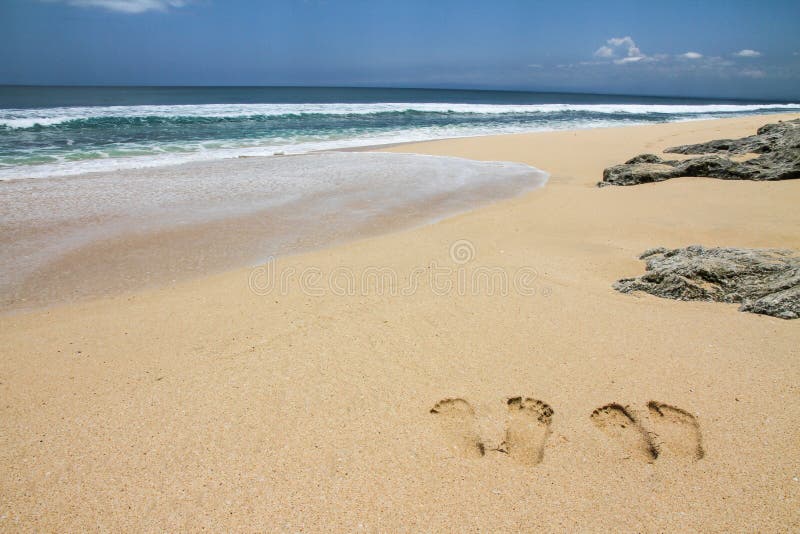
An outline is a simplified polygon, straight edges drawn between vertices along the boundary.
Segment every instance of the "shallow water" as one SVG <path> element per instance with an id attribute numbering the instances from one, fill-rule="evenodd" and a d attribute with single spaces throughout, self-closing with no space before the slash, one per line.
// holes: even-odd
<path id="1" fill-rule="evenodd" d="M 178 279 L 257 263 L 269 257 L 309 250 L 360 237 L 414 226 L 540 187 L 546 182 L 546 173 L 523 164 L 405 154 L 338 152 L 267 158 L 245 158 L 64 177 L 9 181 L 0 184 L 0 302 L 4 308 L 26 307 L 161 284 Z"/>

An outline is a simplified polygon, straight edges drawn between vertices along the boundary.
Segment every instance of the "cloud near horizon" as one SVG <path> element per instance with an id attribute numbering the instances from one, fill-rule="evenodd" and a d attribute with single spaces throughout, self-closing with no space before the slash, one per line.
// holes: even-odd
<path id="1" fill-rule="evenodd" d="M 165 11 L 171 8 L 178 8 L 186 6 L 191 0 L 46 0 L 56 2 L 65 3 L 72 6 L 78 7 L 99 8 L 121 13 L 134 14 L 144 13 L 150 11 Z"/>
<path id="2" fill-rule="evenodd" d="M 705 68 L 727 68 L 732 66 L 731 62 L 717 56 L 713 57 L 708 57 L 701 53 L 694 51 L 688 51 L 682 54 L 673 55 L 660 53 L 656 54 L 644 54 L 631 36 L 610 38 L 594 52 L 595 61 L 583 61 L 578 65 L 599 65 L 612 63 L 617 65 L 634 64 L 648 64 L 669 62 L 670 59 L 683 59 L 692 60 L 692 63 L 702 63 Z M 734 57 L 743 58 L 760 58 L 764 54 L 752 49 L 743 49 L 730 54 Z M 764 71 L 759 69 L 740 70 L 741 75 L 754 78 L 765 76 Z"/>
<path id="3" fill-rule="evenodd" d="M 614 62 L 620 64 L 637 62 L 647 58 L 641 51 L 634 41 L 629 35 L 624 37 L 613 37 L 607 40 L 606 44 L 597 49 L 594 54 L 597 58 L 614 59 Z"/>
<path id="4" fill-rule="evenodd" d="M 763 53 L 750 49 L 743 49 L 737 52 L 732 52 L 728 58 L 721 56 L 708 56 L 696 51 L 689 51 L 679 54 L 656 53 L 647 54 L 642 51 L 631 36 L 612 37 L 593 53 L 594 60 L 556 65 L 562 71 L 573 71 L 585 69 L 602 69 L 615 66 L 629 66 L 624 69 L 629 74 L 647 72 L 661 76 L 713 76 L 719 79 L 745 78 L 754 79 L 762 79 L 770 76 L 771 70 L 764 66 L 756 69 L 748 60 L 762 57 Z M 745 61 L 735 61 L 740 57 Z"/>

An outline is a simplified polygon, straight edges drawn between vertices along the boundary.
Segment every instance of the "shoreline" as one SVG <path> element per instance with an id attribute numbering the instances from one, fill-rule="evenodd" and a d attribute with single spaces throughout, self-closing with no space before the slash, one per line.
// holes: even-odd
<path id="1" fill-rule="evenodd" d="M 84 286 L 87 276 L 80 279 L 80 258 L 88 256 L 101 258 L 126 254 L 125 249 L 134 246 L 156 246 L 162 236 L 194 240 L 196 249 L 202 232 L 219 234 L 215 239 L 223 239 L 226 231 L 230 236 L 237 218 L 233 217 L 216 223 L 209 221 L 143 234 L 139 231 L 115 237 L 112 242 L 99 239 L 67 252 L 62 258 L 55 258 L 39 269 L 39 274 L 28 276 L 24 282 L 26 289 L 13 298 L 17 301 L 3 306 L 0 315 L 32 311 L 126 293 L 170 287 L 176 283 L 258 266 L 265 257 L 284 257 L 328 249 L 355 240 L 405 231 L 424 226 L 483 207 L 487 204 L 476 200 L 470 207 L 464 207 L 445 213 L 432 212 L 430 216 L 416 222 L 405 223 L 388 213 L 378 228 L 323 242 L 284 250 L 278 254 L 247 252 L 244 245 L 239 246 L 242 259 L 234 263 L 228 262 L 215 266 L 185 268 L 181 270 L 158 268 L 164 273 L 152 275 L 147 268 L 146 281 L 139 271 L 144 272 L 144 264 L 124 271 L 121 266 L 114 267 L 114 280 L 104 282 L 107 288 L 87 286 L 71 297 L 58 288 Z M 143 175 L 179 169 L 202 169 L 209 165 L 222 166 L 243 165 L 237 161 L 247 160 L 252 167 L 280 158 L 337 153 L 397 153 L 413 155 L 426 155 L 413 149 L 433 148 L 429 155 L 448 157 L 447 151 L 436 153 L 435 147 L 455 143 L 494 143 L 502 140 L 535 139 L 539 136 L 551 136 L 566 132 L 580 133 L 660 126 L 651 124 L 639 124 L 631 126 L 618 126 L 554 130 L 509 134 L 447 138 L 418 142 L 404 142 L 329 150 L 313 151 L 306 154 L 242 157 L 204 162 L 189 162 L 149 168 L 86 173 L 77 175 L 49 177 L 43 180 L 64 181 L 101 178 L 127 172 L 133 175 Z M 796 114 L 769 114 L 725 119 L 690 119 L 666 123 L 672 125 L 691 123 L 703 124 L 710 121 L 765 120 L 792 117 Z M 240 224 L 252 227 L 263 214 L 240 219 Z M 101 270 L 93 272 L 89 279 L 100 280 L 108 275 Z M 63 278 L 57 273 L 78 273 L 71 277 Z M 526 164 L 538 169 L 536 162 L 528 160 Z M 51 296 L 41 297 L 36 295 L 37 290 Z M 471 160 L 471 154 L 464 153 L 461 157 Z M 108 249 L 104 256 L 98 246 Z M 120 284 L 119 280 L 139 280 L 124 283 Z M 221 224 L 229 229 L 215 228 Z M 503 201 L 499 197 L 490 202 Z"/>
<path id="2" fill-rule="evenodd" d="M 264 155 L 231 155 L 206 159 L 189 159 L 184 161 L 168 162 L 140 166 L 134 165 L 108 169 L 88 170 L 79 170 L 40 176 L 35 172 L 30 176 L 12 177 L 0 179 L 0 183 L 34 179 L 54 179 L 75 177 L 79 178 L 104 173 L 133 171 L 150 169 L 156 171 L 163 168 L 187 165 L 215 164 L 224 161 L 234 161 L 238 159 L 254 159 L 336 152 L 360 152 L 406 145 L 463 139 L 493 137 L 511 135 L 525 135 L 566 131 L 581 131 L 612 128 L 622 128 L 714 120 L 723 120 L 752 117 L 789 116 L 799 113 L 795 111 L 773 111 L 768 113 L 754 114 L 746 112 L 736 116 L 726 117 L 699 118 L 689 115 L 665 122 L 637 122 L 621 125 L 617 124 L 596 126 L 589 126 L 582 124 L 576 127 L 560 128 L 548 127 L 517 132 L 469 134 L 451 137 L 442 137 L 418 140 L 388 142 L 384 143 L 374 143 L 363 140 L 366 144 L 328 148 L 311 149 L 295 153 L 285 153 L 286 148 L 276 147 L 272 154 Z M 108 161 L 117 161 L 124 164 L 129 158 L 112 158 Z M 32 173 L 40 166 L 30 166 Z M 237 149 L 222 149 L 225 150 L 245 150 L 244 146 Z M 88 160 L 83 163 L 102 161 L 104 160 Z M 48 168 L 51 164 L 44 164 Z"/>
<path id="3" fill-rule="evenodd" d="M 545 186 L 547 174 L 527 165 L 504 162 L 483 163 L 465 159 L 408 154 L 326 152 L 278 159 L 221 161 L 216 163 L 99 174 L 43 183 L 18 183 L 0 192 L 0 199 L 10 207 L 35 196 L 40 206 L 31 206 L 22 214 L 6 213 L 1 226 L 8 255 L 0 264 L 0 301 L 3 313 L 170 285 L 182 281 L 263 264 L 267 258 L 288 256 L 331 247 L 358 239 L 418 227 Z"/>
<path id="4" fill-rule="evenodd" d="M 442 140 L 380 149 L 531 164 L 551 174 L 544 188 L 423 226 L 278 259 L 278 274 L 290 275 L 287 291 L 257 292 L 251 287 L 253 269 L 244 268 L 143 291 L 0 317 L 0 388 L 4 400 L 0 422 L 0 509 L 8 510 L 0 529 L 69 530 L 88 528 L 156 530 L 246 528 L 412 530 L 784 530 L 800 525 L 797 435 L 800 331 L 793 321 L 738 312 L 736 305 L 675 301 L 613 291 L 612 282 L 645 271 L 638 255 L 647 248 L 691 245 L 800 249 L 800 181 L 746 182 L 690 178 L 626 187 L 595 188 L 604 168 L 643 152 L 659 152 L 669 146 L 751 134 L 763 123 L 800 116 L 787 114 L 627 127 Z M 591 414 L 612 402 L 629 407 L 638 424 L 668 440 L 670 433 L 647 407 L 655 401 L 691 413 L 701 434 L 705 457 L 691 460 L 663 443 L 660 456 L 649 461 L 602 430 Z M 550 407 L 541 464 L 531 466 L 501 451 L 511 414 L 509 398 L 537 399 Z M 507 292 L 460 291 L 460 274 L 505 273 L 512 285 Z M 447 425 L 430 411 L 447 398 L 462 398 L 471 408 Z M 401 291 L 423 270 L 413 291 L 391 293 L 363 273 L 394 273 Z M 357 290 L 340 296 L 328 282 L 330 273 L 353 273 Z M 454 446 L 478 434 L 486 455 L 464 458 Z M 427 272 L 447 268 L 451 289 L 438 292 Z M 305 292 L 299 275 L 318 272 L 320 293 Z M 512 284 L 520 271 L 531 274 L 531 294 Z"/>

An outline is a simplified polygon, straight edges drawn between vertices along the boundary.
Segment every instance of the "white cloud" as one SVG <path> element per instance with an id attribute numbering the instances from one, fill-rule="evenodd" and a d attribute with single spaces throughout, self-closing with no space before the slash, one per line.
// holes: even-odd
<path id="1" fill-rule="evenodd" d="M 743 49 L 738 52 L 737 51 L 734 55 L 739 57 L 752 58 L 759 57 L 763 54 L 755 50 L 749 49 Z"/>
<path id="2" fill-rule="evenodd" d="M 638 48 L 633 40 L 630 36 L 627 36 L 619 38 L 610 38 L 607 42 L 611 45 L 617 47 L 623 46 L 628 48 L 629 52 L 629 55 L 635 55 L 640 53 Z"/>
<path id="3" fill-rule="evenodd" d="M 713 77 L 732 80 L 737 78 L 766 79 L 775 77 L 775 68 L 756 68 L 743 65 L 744 62 L 730 55 L 726 57 L 707 55 L 692 50 L 682 53 L 644 53 L 630 36 L 610 38 L 594 51 L 593 58 L 573 63 L 560 64 L 555 67 L 564 72 L 589 72 L 599 76 L 602 71 L 618 65 L 617 74 L 628 76 L 645 73 L 676 79 L 680 77 Z M 760 53 L 753 50 L 743 50 L 744 57 L 760 57 Z"/>
<path id="4" fill-rule="evenodd" d="M 607 46 L 601 46 L 594 54 L 595 56 L 605 58 L 610 58 L 614 56 L 614 50 L 611 48 Z"/>
<path id="5" fill-rule="evenodd" d="M 629 35 L 624 37 L 614 37 L 607 40 L 605 45 L 597 49 L 594 54 L 596 57 L 605 58 L 616 58 L 614 62 L 620 64 L 637 62 L 646 58 L 634 41 Z"/>
<path id="6" fill-rule="evenodd" d="M 143 13 L 149 11 L 164 11 L 170 8 L 177 8 L 182 7 L 188 4 L 190 0 L 50 0 L 53 1 L 60 1 L 76 7 L 91 7 L 104 9 L 117 12 L 133 14 Z"/>

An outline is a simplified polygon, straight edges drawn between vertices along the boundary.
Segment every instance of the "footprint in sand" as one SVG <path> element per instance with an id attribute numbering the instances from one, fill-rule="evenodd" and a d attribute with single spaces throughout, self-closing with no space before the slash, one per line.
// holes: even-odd
<path id="1" fill-rule="evenodd" d="M 647 404 L 649 412 L 649 418 L 653 425 L 653 429 L 657 436 L 661 452 L 668 452 L 675 456 L 696 460 L 702 459 L 705 454 L 702 444 L 702 438 L 699 424 L 694 416 L 688 412 L 676 407 L 655 401 L 651 401 Z"/>
<path id="2" fill-rule="evenodd" d="M 504 440 L 498 450 L 505 452 L 513 459 L 523 464 L 532 466 L 541 462 L 544 454 L 545 443 L 550 433 L 552 416 L 554 412 L 550 406 L 542 401 L 530 398 L 515 397 L 507 400 L 507 405 L 509 412 L 509 420 Z"/>
<path id="3" fill-rule="evenodd" d="M 449 448 L 458 456 L 468 458 L 477 458 L 485 455 L 485 447 L 478 433 L 473 407 L 465 400 L 458 398 L 447 398 L 440 401 L 430 410 L 430 414 L 435 414 L 440 423 L 443 435 Z"/>
<path id="4" fill-rule="evenodd" d="M 652 437 L 644 428 L 627 408 L 617 403 L 612 403 L 592 411 L 591 419 L 594 424 L 609 437 L 616 442 L 631 456 L 649 462 L 653 461 L 659 456 L 659 451 Z"/>

